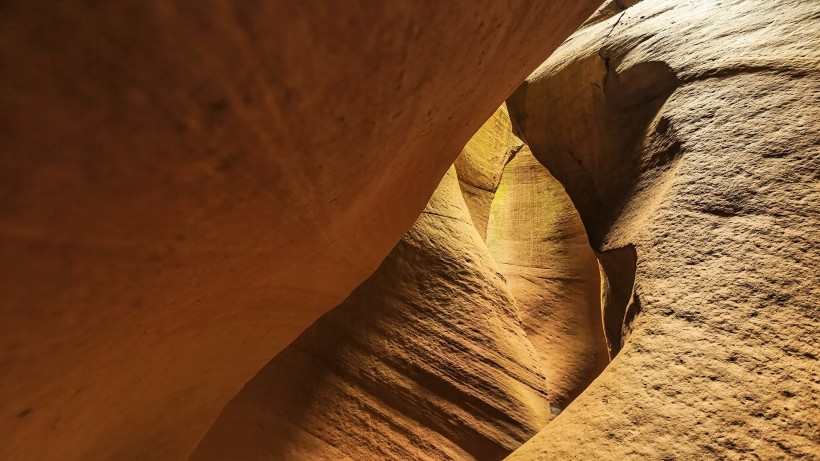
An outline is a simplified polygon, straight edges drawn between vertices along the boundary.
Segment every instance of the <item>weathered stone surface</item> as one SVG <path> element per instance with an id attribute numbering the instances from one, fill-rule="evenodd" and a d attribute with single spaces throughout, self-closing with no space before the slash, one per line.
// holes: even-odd
<path id="1" fill-rule="evenodd" d="M 529 148 L 513 132 L 506 105 L 502 105 L 471 139 L 455 162 L 464 196 L 476 227 L 485 238 L 487 246 L 500 269 L 500 273 L 508 283 L 520 310 L 524 327 L 538 354 L 540 363 L 547 375 L 547 394 L 555 412 L 573 400 L 600 372 L 609 362 L 601 320 L 599 268 L 578 213 L 561 185 L 533 156 Z"/>
<path id="2" fill-rule="evenodd" d="M 818 459 L 820 288 L 820 4 L 814 1 L 608 0 L 511 98 L 485 124 L 455 162 L 462 194 L 453 172 L 391 256 L 373 272 L 415 217 L 467 138 L 528 73 L 595 7 L 589 2 L 219 2 L 129 1 L 121 2 L 15 2 L 3 4 L 0 29 L 0 92 L 0 420 L 0 459 L 183 459 L 196 448 L 195 459 L 501 458 L 549 420 L 550 403 L 565 410 L 510 459 Z M 341 302 L 292 346 L 284 348 L 316 319 Z M 613 363 L 584 391 L 608 359 Z"/>
<path id="3" fill-rule="evenodd" d="M 486 240 L 491 203 L 501 180 L 503 170 L 510 158 L 523 147 L 523 143 L 513 132 L 506 104 L 502 104 L 471 138 L 457 158 L 454 165 L 458 172 L 460 185 L 474 224 L 482 238 Z"/>
<path id="4" fill-rule="evenodd" d="M 577 212 L 560 183 L 535 159 L 527 146 L 523 146 L 506 166 L 498 189 L 492 201 L 486 244 L 509 284 L 520 309 L 525 329 L 537 352 L 548 381 L 547 391 L 550 401 L 556 409 L 561 409 L 581 393 L 609 362 L 603 330 L 600 306 L 600 282 L 598 265 Z"/>
<path id="5" fill-rule="evenodd" d="M 345 1 L 256 2 L 128 0 L 115 2 L 4 2 L 0 19 L 0 249 L 0 458 L 5 460 L 66 459 L 179 459 L 188 456 L 221 409 L 264 364 L 369 275 L 412 223 L 464 143 L 501 102 L 594 9 L 596 1 L 499 1 L 397 2 Z"/>
<path id="6" fill-rule="evenodd" d="M 634 246 L 637 258 L 629 335 L 620 353 L 594 383 L 541 432 L 508 459 L 816 459 L 820 458 L 818 355 L 820 280 L 820 144 L 820 3 L 799 1 L 756 2 L 645 0 L 613 17 L 578 31 L 536 72 L 508 103 L 511 115 L 537 158 L 563 183 L 579 210 L 597 250 L 605 253 Z"/>
<path id="7" fill-rule="evenodd" d="M 500 460 L 537 432 L 550 419 L 545 380 L 533 349 L 522 328 L 517 305 L 473 224 L 461 193 L 454 169 L 450 170 L 417 221 L 372 277 L 354 291 L 347 300 L 316 323 L 264 368 L 225 409 L 192 458 L 198 460 L 251 459 L 361 459 Z"/>
<path id="8" fill-rule="evenodd" d="M 579 218 L 565 191 L 513 133 L 506 109 L 503 105 L 469 142 L 415 224 L 372 277 L 338 307 L 327 314 L 263 369 L 228 405 L 196 451 L 193 459 L 501 459 L 537 432 L 551 417 L 579 394 L 608 363 L 599 302 L 600 286 L 598 265 Z M 488 220 L 486 244 L 471 216 Z M 458 167 L 472 178 L 468 182 L 456 177 Z"/>

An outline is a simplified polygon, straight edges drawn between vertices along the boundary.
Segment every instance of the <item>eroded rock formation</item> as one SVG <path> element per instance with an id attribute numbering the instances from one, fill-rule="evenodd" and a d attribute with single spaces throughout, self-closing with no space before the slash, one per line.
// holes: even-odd
<path id="1" fill-rule="evenodd" d="M 414 225 L 372 277 L 355 290 L 347 300 L 315 324 L 260 372 L 225 409 L 194 454 L 196 460 L 243 459 L 455 459 L 500 460 L 532 436 L 586 387 L 608 363 L 600 306 L 599 268 L 581 222 L 565 191 L 514 134 L 504 105 L 473 136 Z M 456 174 L 464 170 L 467 181 Z"/>
<path id="2" fill-rule="evenodd" d="M 513 89 L 594 10 L 596 1 L 486 1 L 410 2 L 332 1 L 202 2 L 128 0 L 102 4 L 92 1 L 4 2 L 0 16 L 0 235 L 0 458 L 5 460 L 64 459 L 183 459 L 189 455 L 223 407 L 264 364 L 370 275 L 411 224 L 466 141 Z"/>
<path id="3" fill-rule="evenodd" d="M 502 459 L 658 459 L 817 459 L 817 442 L 820 268 L 820 3 L 795 0 L 760 3 L 737 0 L 608 0 L 593 13 L 596 1 L 504 2 L 200 2 L 128 1 L 102 5 L 86 2 L 4 3 L 0 26 L 0 78 L 0 294 L 0 459 L 10 459 L 221 459 Z M 491 111 L 591 13 L 586 22 L 499 109 Z"/>
<path id="4" fill-rule="evenodd" d="M 416 223 L 370 279 L 360 286 L 343 304 L 326 315 L 262 370 L 228 406 L 197 450 L 195 460 L 250 459 L 361 459 L 500 460 L 537 432 L 550 418 L 545 379 L 534 351 L 522 327 L 516 303 L 473 223 L 460 191 L 454 168 L 450 170 Z"/>
<path id="5" fill-rule="evenodd" d="M 820 214 L 820 3 L 786 0 L 761 6 L 755 2 L 646 0 L 599 22 L 592 21 L 569 39 L 510 99 L 510 114 L 535 155 L 563 183 L 578 208 L 615 288 L 607 302 L 622 310 L 623 325 L 610 321 L 607 335 L 628 334 L 623 348 L 610 365 L 571 406 L 509 459 L 816 459 L 820 454 L 817 432 L 820 385 L 818 381 L 820 273 L 818 218 Z"/>
<path id="6" fill-rule="evenodd" d="M 506 106 L 502 105 L 467 144 L 455 163 L 466 201 L 476 227 L 485 238 L 487 246 L 514 295 L 521 313 L 524 327 L 538 354 L 542 366 L 547 371 L 547 391 L 554 411 L 563 408 L 583 390 L 608 362 L 605 343 L 601 325 L 599 271 L 596 259 L 576 210 L 560 183 L 533 156 L 529 148 L 515 135 Z"/>
<path id="7" fill-rule="evenodd" d="M 528 336 L 535 347 L 548 380 L 548 396 L 557 409 L 563 408 L 585 389 L 609 362 L 603 331 L 600 304 L 600 282 L 598 265 L 578 214 L 561 185 L 533 156 L 528 146 L 524 146 L 505 167 L 499 188 L 492 203 L 487 236 L 487 245 L 509 283 L 519 307 Z"/>

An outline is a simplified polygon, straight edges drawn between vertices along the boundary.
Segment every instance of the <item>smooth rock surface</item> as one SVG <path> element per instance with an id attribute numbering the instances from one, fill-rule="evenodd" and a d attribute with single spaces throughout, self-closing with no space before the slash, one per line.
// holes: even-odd
<path id="1" fill-rule="evenodd" d="M 356 289 L 346 301 L 323 317 L 266 366 L 225 409 L 194 454 L 193 460 L 258 459 L 319 460 L 342 459 L 500 460 L 542 428 L 550 418 L 545 381 L 537 356 L 523 328 L 517 304 L 472 222 L 460 190 L 454 167 L 450 170 L 420 217 L 371 278 Z"/>
<path id="2" fill-rule="evenodd" d="M 413 222 L 465 142 L 525 77 L 593 11 L 596 1 L 397 1 L 201 2 L 127 0 L 115 2 L 4 2 L 0 16 L 0 218 L 0 460 L 186 459 L 224 406 L 258 370 L 320 316 L 339 303 L 374 270 Z"/>
<path id="3" fill-rule="evenodd" d="M 551 404 L 561 410 L 583 391 L 609 362 L 602 322 L 600 299 L 600 279 L 597 261 L 577 212 L 560 183 L 536 159 L 525 144 L 505 167 L 501 181 L 492 201 L 487 236 L 487 246 L 508 282 L 519 307 L 526 332 L 539 356 L 540 363 L 547 377 L 547 391 Z"/>
<path id="4" fill-rule="evenodd" d="M 473 222 L 481 237 L 486 240 L 490 210 L 496 191 L 499 187 L 504 169 L 508 162 L 525 144 L 514 134 L 506 104 L 502 104 L 473 136 L 456 159 L 454 166 L 458 172 L 459 182 Z"/>
<path id="5" fill-rule="evenodd" d="M 820 375 L 818 337 L 820 330 L 820 225 L 820 2 L 792 1 L 770 2 L 645 0 L 618 14 L 576 32 L 508 101 L 510 114 L 534 153 L 564 185 L 578 208 L 596 249 L 605 253 L 634 247 L 636 259 L 631 313 L 623 349 L 592 385 L 541 432 L 507 458 L 513 460 L 590 459 L 740 460 L 819 459 Z"/>

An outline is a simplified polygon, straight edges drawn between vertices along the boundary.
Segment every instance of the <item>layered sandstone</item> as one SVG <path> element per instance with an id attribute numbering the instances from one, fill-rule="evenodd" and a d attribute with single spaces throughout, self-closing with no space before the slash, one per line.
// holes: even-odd
<path id="1" fill-rule="evenodd" d="M 533 347 L 524 331 L 515 300 L 472 221 L 461 193 L 454 168 L 450 170 L 417 221 L 371 278 L 357 288 L 347 300 L 317 322 L 264 368 L 225 409 L 196 451 L 194 460 L 255 459 L 359 459 L 500 460 L 532 436 L 550 420 L 545 379 Z"/>
<path id="2" fill-rule="evenodd" d="M 128 0 L 116 2 L 6 2 L 0 16 L 0 199 L 0 428 L 0 458 L 7 460 L 60 459 L 180 459 L 188 456 L 226 403 L 269 360 L 370 275 L 411 224 L 466 141 L 502 101 L 596 6 L 594 1 L 374 2 L 367 1 L 229 2 L 216 0 L 196 2 Z"/>
<path id="3" fill-rule="evenodd" d="M 514 134 L 505 106 L 501 106 L 470 140 L 412 228 L 373 275 L 337 308 L 324 316 L 270 363 L 230 402 L 197 449 L 193 460 L 243 459 L 453 459 L 500 460 L 540 430 L 596 377 L 608 362 L 600 309 L 599 268 L 579 217 L 565 191 Z"/>
<path id="4" fill-rule="evenodd" d="M 514 134 L 505 106 L 501 106 L 470 140 L 414 225 L 375 273 L 342 304 L 322 318 L 262 370 L 225 409 L 194 454 L 194 459 L 461 459 L 500 460 L 531 437 L 596 377 L 608 362 L 600 310 L 598 265 L 580 220 L 565 191 Z"/>
<path id="5" fill-rule="evenodd" d="M 820 455 L 817 433 L 820 272 L 820 3 L 807 1 L 609 0 L 592 13 L 596 2 L 322 2 L 128 2 L 104 5 L 91 2 L 11 3 L 0 14 L 0 66 L 13 71 L 0 73 L 0 316 L 0 459 L 10 459 L 233 459 L 502 459 L 757 459 L 817 459 Z M 501 101 L 591 13 L 587 21 L 500 106 Z"/>
<path id="6" fill-rule="evenodd" d="M 577 212 L 560 183 L 535 158 L 526 144 L 506 166 L 498 189 L 492 202 L 487 237 L 487 246 L 508 281 L 519 307 L 526 332 L 537 352 L 548 381 L 547 391 L 554 408 L 560 411 L 584 390 L 609 362 L 602 322 L 600 303 L 600 279 L 598 265 Z"/>
<path id="7" fill-rule="evenodd" d="M 551 424 L 512 455 L 509 459 L 816 459 L 820 454 L 817 432 L 819 407 L 818 348 L 820 281 L 820 232 L 820 144 L 820 3 L 784 0 L 773 3 L 645 0 L 606 19 L 606 13 L 572 36 L 509 100 L 510 115 L 535 155 L 565 186 L 579 211 L 602 262 L 610 345 L 624 348 L 591 386 Z"/>
<path id="8" fill-rule="evenodd" d="M 575 398 L 600 372 L 609 361 L 600 310 L 600 279 L 597 261 L 577 212 L 562 186 L 533 155 L 528 146 L 515 134 L 506 105 L 502 105 L 468 142 L 454 164 L 458 172 L 461 187 L 476 228 L 485 238 L 486 244 L 516 300 L 525 329 L 539 356 L 539 361 L 546 373 L 548 396 L 554 411 L 559 411 Z"/>

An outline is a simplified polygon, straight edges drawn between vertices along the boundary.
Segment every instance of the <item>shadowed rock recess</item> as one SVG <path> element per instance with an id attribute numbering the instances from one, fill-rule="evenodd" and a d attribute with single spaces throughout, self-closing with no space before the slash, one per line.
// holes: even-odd
<path id="1" fill-rule="evenodd" d="M 8 2 L 0 10 L 0 156 L 0 459 L 5 460 L 679 460 L 820 459 L 820 1 L 687 0 L 364 2 L 124 1 Z"/>

